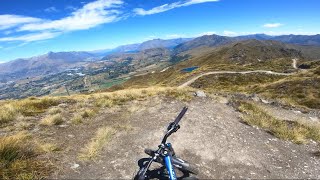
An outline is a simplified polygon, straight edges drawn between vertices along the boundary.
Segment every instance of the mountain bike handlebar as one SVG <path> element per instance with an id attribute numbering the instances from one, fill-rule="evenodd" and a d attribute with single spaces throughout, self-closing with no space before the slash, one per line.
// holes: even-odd
<path id="1" fill-rule="evenodd" d="M 149 177 L 146 175 L 150 166 L 154 162 L 160 163 L 165 166 L 168 171 L 169 178 L 172 180 L 176 180 L 177 179 L 175 173 L 174 167 L 180 169 L 180 170 L 189 172 L 193 174 L 197 174 L 196 170 L 193 169 L 188 162 L 176 157 L 175 153 L 171 144 L 170 143 L 166 143 L 168 137 L 179 129 L 180 127 L 179 123 L 185 114 L 188 109 L 187 107 L 184 107 L 177 117 L 175 119 L 173 122 L 171 122 L 167 128 L 167 131 L 162 140 L 161 144 L 159 145 L 157 150 L 145 149 L 145 153 L 151 156 L 151 158 L 145 163 L 141 166 L 139 171 L 137 174 L 135 179 L 142 180 L 144 180 Z"/>
<path id="2" fill-rule="evenodd" d="M 182 118 L 188 109 L 187 107 L 184 107 L 180 113 L 177 117 L 174 122 L 175 125 L 178 125 L 179 122 Z"/>
<path id="3" fill-rule="evenodd" d="M 179 123 L 182 118 L 185 114 L 188 109 L 187 107 L 184 107 L 180 113 L 177 117 L 174 122 L 170 123 L 167 129 L 167 132 L 163 138 L 162 143 L 163 144 L 165 144 L 168 137 L 173 133 L 177 131 L 180 127 L 178 123 Z"/>

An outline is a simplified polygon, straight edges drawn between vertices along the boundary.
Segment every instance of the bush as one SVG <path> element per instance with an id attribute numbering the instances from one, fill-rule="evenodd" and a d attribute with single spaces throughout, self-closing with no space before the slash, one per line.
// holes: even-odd
<path id="1" fill-rule="evenodd" d="M 18 113 L 16 109 L 11 105 L 5 105 L 1 107 L 0 112 L 0 126 L 5 123 L 15 120 L 15 117 L 16 119 Z"/>
<path id="2" fill-rule="evenodd" d="M 83 122 L 83 117 L 81 115 L 77 114 L 75 115 L 74 116 L 71 120 L 72 123 L 75 124 L 79 124 Z"/>
<path id="3" fill-rule="evenodd" d="M 86 109 L 82 112 L 81 113 L 81 117 L 84 118 L 88 118 L 93 117 L 96 113 L 94 110 L 90 109 Z"/>
<path id="4" fill-rule="evenodd" d="M 20 158 L 26 155 L 30 155 L 29 151 L 28 150 L 29 148 L 23 145 L 23 141 L 27 139 L 28 135 L 24 133 L 19 133 L 17 134 L 12 136 L 8 136 L 0 138 L 0 158 L 1 166 L 5 166 L 9 163 L 13 161 L 18 158 Z"/>
<path id="5" fill-rule="evenodd" d="M 62 109 L 58 107 L 54 107 L 54 108 L 49 109 L 48 113 L 52 115 L 57 114 L 62 112 Z"/>
<path id="6" fill-rule="evenodd" d="M 42 119 L 40 123 L 41 125 L 50 126 L 55 125 L 59 125 L 63 123 L 63 119 L 61 115 L 62 114 L 56 114 L 54 115 L 49 115 L 43 119 Z"/>

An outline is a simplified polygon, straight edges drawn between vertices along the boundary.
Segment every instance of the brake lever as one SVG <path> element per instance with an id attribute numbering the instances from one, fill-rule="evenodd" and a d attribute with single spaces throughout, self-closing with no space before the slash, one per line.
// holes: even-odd
<path id="1" fill-rule="evenodd" d="M 177 132 L 178 129 L 180 129 L 180 125 L 176 125 L 175 123 L 170 123 L 170 124 L 167 129 L 167 134 L 170 136 L 172 133 Z"/>
<path id="2" fill-rule="evenodd" d="M 169 131 L 176 125 L 174 124 L 176 123 L 172 122 L 168 125 L 167 130 L 168 131 Z"/>

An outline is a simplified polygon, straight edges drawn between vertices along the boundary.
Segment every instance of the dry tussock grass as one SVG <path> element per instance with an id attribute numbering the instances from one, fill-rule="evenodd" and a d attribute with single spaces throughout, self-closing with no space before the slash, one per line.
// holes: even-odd
<path id="1" fill-rule="evenodd" d="M 116 105 L 120 105 L 128 101 L 143 99 L 147 97 L 158 95 L 168 96 L 173 98 L 177 98 L 177 99 L 186 101 L 191 100 L 192 96 L 190 92 L 192 88 L 186 88 L 166 87 L 148 87 L 150 88 L 132 89 L 128 89 L 112 92 L 95 94 L 93 97 L 96 101 L 95 102 L 96 106 L 101 107 L 112 107 Z"/>
<path id="2" fill-rule="evenodd" d="M 41 152 L 45 152 L 46 153 L 58 151 L 61 149 L 56 145 L 58 144 L 48 143 L 44 143 L 42 144 L 38 143 L 38 147 Z"/>
<path id="3" fill-rule="evenodd" d="M 103 128 L 99 128 L 95 135 L 91 140 L 85 147 L 82 151 L 79 156 L 80 159 L 85 160 L 89 160 L 93 159 L 97 157 L 99 153 L 105 145 L 110 139 L 114 133 L 115 132 L 114 129 L 113 129 L 109 127 L 101 127 Z"/>
<path id="4" fill-rule="evenodd" d="M 21 100 L 0 101 L 0 126 L 12 121 L 16 120 L 18 116 L 32 116 L 43 113 L 47 111 L 51 115 L 41 122 L 45 125 L 52 125 L 51 121 L 52 122 L 58 122 L 52 124 L 57 124 L 61 123 L 61 119 L 57 114 L 61 113 L 62 109 L 59 107 L 52 107 L 64 103 L 68 106 L 71 104 L 75 104 L 75 109 L 82 109 L 93 105 L 99 107 L 111 107 L 123 104 L 128 101 L 134 100 L 138 100 L 157 95 L 170 97 L 179 99 L 180 100 L 187 101 L 192 98 L 192 94 L 190 92 L 194 89 L 190 88 L 164 87 L 147 87 L 149 88 L 132 89 L 128 89 L 111 92 L 98 93 L 89 95 L 75 95 L 64 97 L 49 97 L 37 98 L 33 97 Z M 84 118 L 92 117 L 98 112 L 92 112 L 89 110 L 80 115 Z"/>
<path id="5" fill-rule="evenodd" d="M 18 112 L 17 111 L 15 107 L 14 109 L 14 106 L 10 104 L 6 105 L 1 106 L 0 113 L 0 125 L 14 120 L 17 116 Z"/>
<path id="6" fill-rule="evenodd" d="M 72 117 L 71 121 L 72 123 L 78 125 L 76 124 L 81 124 L 83 122 L 83 118 L 80 114 L 76 114 Z"/>
<path id="7" fill-rule="evenodd" d="M 57 98 L 52 98 L 46 97 L 44 98 L 29 98 L 21 100 L 18 100 L 6 101 L 6 103 L 2 103 L 0 106 L 0 125 L 1 125 L 14 120 L 20 115 L 27 116 L 32 116 L 41 113 L 45 112 L 45 110 L 52 106 L 54 106 L 59 104 L 59 99 Z"/>
<path id="8" fill-rule="evenodd" d="M 24 132 L 19 133 L 14 135 L 1 137 L 0 140 L 0 179 L 41 179 L 46 176 L 49 172 L 49 168 L 50 164 L 36 159 L 36 155 L 35 148 L 34 144 L 30 140 L 30 135 Z"/>
<path id="9" fill-rule="evenodd" d="M 320 142 L 320 124 L 318 123 L 311 124 L 303 121 L 286 121 L 277 119 L 269 114 L 265 111 L 253 103 L 249 102 L 241 101 L 240 103 L 239 110 L 245 114 L 242 117 L 243 121 L 250 125 L 257 126 L 266 130 L 270 132 L 280 139 L 289 140 L 293 141 L 293 142 L 298 144 L 305 143 L 310 139 L 315 141 Z"/>
<path id="10" fill-rule="evenodd" d="M 52 115 L 57 114 L 62 112 L 62 109 L 58 107 L 54 107 L 50 109 L 49 108 L 48 113 Z"/>
<path id="11" fill-rule="evenodd" d="M 41 120 L 40 124 L 46 126 L 48 126 L 59 125 L 63 123 L 63 118 L 61 114 L 57 114 L 53 115 L 49 115 L 45 117 L 45 118 Z"/>

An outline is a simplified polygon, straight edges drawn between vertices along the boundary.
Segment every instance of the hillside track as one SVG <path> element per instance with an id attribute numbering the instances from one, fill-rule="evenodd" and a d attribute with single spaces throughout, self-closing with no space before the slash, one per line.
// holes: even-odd
<path id="1" fill-rule="evenodd" d="M 196 76 L 186 82 L 182 83 L 184 84 L 179 85 L 180 88 L 186 87 L 190 85 L 198 79 L 204 76 L 216 74 L 246 74 L 259 73 L 268 74 L 284 76 L 289 76 L 295 74 L 293 73 L 282 73 L 270 71 L 264 70 L 256 70 L 252 71 L 213 71 L 204 73 Z"/>

